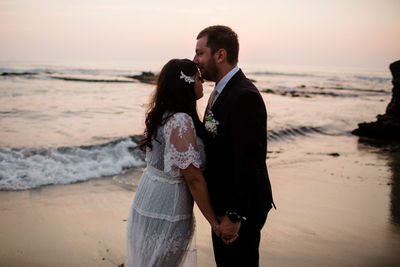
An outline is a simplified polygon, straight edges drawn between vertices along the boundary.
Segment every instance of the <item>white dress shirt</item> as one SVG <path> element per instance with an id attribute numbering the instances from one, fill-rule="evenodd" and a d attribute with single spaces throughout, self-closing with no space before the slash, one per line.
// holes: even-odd
<path id="1" fill-rule="evenodd" d="M 226 74 L 215 86 L 217 93 L 213 101 L 212 105 L 213 105 L 218 97 L 221 93 L 225 87 L 226 85 L 233 76 L 240 70 L 238 66 L 236 65 L 233 69 Z"/>

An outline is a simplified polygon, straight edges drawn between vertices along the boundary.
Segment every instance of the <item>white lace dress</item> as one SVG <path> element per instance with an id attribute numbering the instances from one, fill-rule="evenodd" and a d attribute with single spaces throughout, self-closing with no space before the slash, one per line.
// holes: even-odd
<path id="1" fill-rule="evenodd" d="M 184 113 L 176 113 L 168 119 L 164 126 L 159 127 L 156 140 L 152 141 L 153 149 L 146 153 L 147 166 L 142 176 L 129 214 L 127 226 L 127 267 L 134 267 L 159 267 L 195 266 L 197 261 L 194 234 L 193 200 L 188 187 L 179 170 L 187 168 L 191 164 L 199 168 L 203 167 L 205 160 L 204 146 L 202 142 L 196 135 L 194 124 L 190 116 Z"/>

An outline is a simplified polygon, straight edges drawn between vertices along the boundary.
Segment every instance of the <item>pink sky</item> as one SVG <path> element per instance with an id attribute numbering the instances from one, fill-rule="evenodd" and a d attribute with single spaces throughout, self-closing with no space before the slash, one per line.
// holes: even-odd
<path id="1" fill-rule="evenodd" d="M 163 1 L 109 0 L 71 0 L 67 1 L 55 0 L 0 0 L 0 61 L 16 60 L 29 61 L 47 60 L 52 61 L 72 60 L 115 61 L 121 60 L 132 61 L 164 61 L 173 57 L 192 57 L 194 53 L 195 37 L 200 30 L 209 25 L 222 24 L 230 26 L 238 33 L 241 45 L 240 62 L 245 63 L 296 65 L 316 65 L 382 67 L 400 58 L 400 1 L 394 0 L 263 0 Z"/>

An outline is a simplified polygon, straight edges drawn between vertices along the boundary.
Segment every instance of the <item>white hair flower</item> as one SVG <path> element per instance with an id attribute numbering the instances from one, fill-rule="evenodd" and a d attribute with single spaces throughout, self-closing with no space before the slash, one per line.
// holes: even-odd
<path id="1" fill-rule="evenodd" d="M 194 75 L 192 76 L 188 76 L 183 73 L 183 71 L 181 71 L 180 74 L 180 79 L 184 79 L 184 81 L 190 84 L 190 83 L 194 83 L 195 79 L 194 81 L 195 76 Z"/>

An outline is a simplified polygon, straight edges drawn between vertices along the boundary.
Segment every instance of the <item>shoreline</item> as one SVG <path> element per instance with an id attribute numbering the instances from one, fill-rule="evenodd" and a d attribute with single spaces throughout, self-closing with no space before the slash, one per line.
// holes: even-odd
<path id="1" fill-rule="evenodd" d="M 276 148 L 272 145 L 269 149 L 276 152 L 269 154 L 268 164 L 277 210 L 271 210 L 262 232 L 260 251 L 260 266 L 397 266 L 400 262 L 400 220 L 396 211 L 399 206 L 399 152 L 389 152 L 384 149 L 362 144 L 354 136 L 314 136 L 301 138 L 295 142 L 285 144 L 284 149 Z M 111 178 L 100 178 L 68 185 L 52 185 L 24 191 L 0 191 L 0 266 L 18 267 L 23 266 L 117 266 L 125 262 L 126 238 L 126 220 L 136 187 L 120 183 Z M 198 267 L 215 266 L 213 256 L 209 226 L 196 207 L 196 237 L 198 253 Z M 127 173 L 123 179 L 140 179 L 141 171 Z"/>

